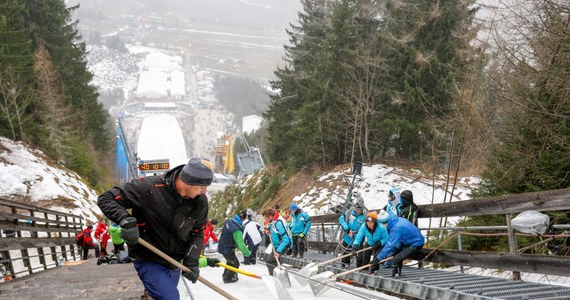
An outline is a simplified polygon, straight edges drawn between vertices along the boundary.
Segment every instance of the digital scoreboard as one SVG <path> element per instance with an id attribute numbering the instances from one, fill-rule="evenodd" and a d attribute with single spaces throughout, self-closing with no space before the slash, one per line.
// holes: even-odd
<path id="1" fill-rule="evenodd" d="M 158 172 L 163 172 L 169 169 L 170 169 L 170 164 L 168 159 L 160 159 L 158 160 L 140 160 L 138 166 L 139 171 L 143 174 L 149 173 L 152 174 Z"/>

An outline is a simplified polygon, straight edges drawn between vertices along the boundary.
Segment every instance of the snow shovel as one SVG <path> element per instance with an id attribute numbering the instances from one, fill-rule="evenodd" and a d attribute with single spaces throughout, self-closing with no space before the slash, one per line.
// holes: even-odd
<path id="1" fill-rule="evenodd" d="M 192 272 L 190 269 L 183 265 L 179 262 L 175 260 L 157 248 L 147 242 L 140 237 L 137 242 L 142 245 L 166 260 L 170 263 L 183 271 L 188 272 Z M 204 278 L 199 275 L 198 280 L 199 281 L 218 293 L 227 299 L 234 300 L 238 300 L 237 298 L 231 295 L 218 287 Z"/>
<path id="2" fill-rule="evenodd" d="M 311 288 L 314 295 L 319 296 L 333 286 L 328 283 L 332 283 L 336 282 L 336 278 L 368 268 L 373 266 L 373 264 L 369 264 L 347 271 L 335 275 L 333 272 L 329 271 L 324 272 L 316 275 L 310 278 L 309 284 Z M 380 264 L 387 261 L 391 260 L 395 257 L 389 257 L 385 259 L 378 262 Z"/>
<path id="3" fill-rule="evenodd" d="M 269 290 L 274 297 L 279 300 L 293 300 L 292 296 L 290 295 L 281 282 L 277 278 L 270 275 L 262 275 L 261 278 L 266 286 L 267 286 Z"/>
<path id="4" fill-rule="evenodd" d="M 243 270 L 236 268 L 220 262 L 221 263 L 216 264 L 227 269 L 231 271 L 239 273 L 253 278 L 262 279 L 267 288 L 270 290 L 271 294 L 279 300 L 293 300 L 291 296 L 283 286 L 281 282 L 276 278 L 270 275 L 259 275 Z"/>
<path id="5" fill-rule="evenodd" d="M 284 286 L 287 288 L 291 288 L 291 284 L 288 273 L 285 267 L 282 266 L 279 260 L 279 259 L 276 258 L 277 264 L 278 266 L 273 270 L 273 274 L 282 284 Z M 270 235 L 271 246 L 273 243 Z"/>
<path id="6" fill-rule="evenodd" d="M 297 276 L 294 276 L 301 286 L 306 286 L 308 279 L 318 273 L 319 267 L 330 263 L 344 258 L 349 257 L 355 254 L 366 251 L 373 247 L 368 247 L 357 251 L 353 253 L 346 254 L 320 263 L 310 263 L 305 266 L 297 272 Z"/>
<path id="7" fill-rule="evenodd" d="M 276 258 L 277 263 L 278 265 L 273 271 L 274 276 L 282 283 L 282 285 L 286 287 L 286 288 L 290 288 L 291 284 L 289 276 L 287 269 L 283 266 L 281 265 L 280 260 Z"/>

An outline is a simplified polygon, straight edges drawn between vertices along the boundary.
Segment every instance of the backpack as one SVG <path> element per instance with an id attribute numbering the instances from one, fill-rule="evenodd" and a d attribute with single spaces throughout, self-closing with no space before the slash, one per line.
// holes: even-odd
<path id="1" fill-rule="evenodd" d="M 278 232 L 276 227 L 276 223 L 279 221 L 280 221 L 285 229 L 285 233 L 279 234 L 280 239 L 281 238 L 285 235 L 287 235 L 290 241 L 288 245 L 284 250 L 285 251 L 293 250 L 293 240 L 291 231 L 286 222 L 281 217 L 275 221 L 272 225 L 275 229 L 276 232 Z"/>
<path id="2" fill-rule="evenodd" d="M 84 244 L 84 233 L 85 232 L 81 231 L 75 235 L 75 241 L 76 245 L 80 246 L 81 248 Z"/>

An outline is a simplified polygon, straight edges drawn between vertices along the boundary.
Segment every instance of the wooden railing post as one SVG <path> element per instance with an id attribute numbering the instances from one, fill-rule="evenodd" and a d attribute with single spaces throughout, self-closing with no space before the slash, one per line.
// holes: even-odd
<path id="1" fill-rule="evenodd" d="M 514 230 L 511 223 L 512 218 L 512 214 L 508 213 L 510 214 L 506 214 L 506 219 L 508 234 L 509 247 L 510 253 L 516 254 L 517 252 L 517 244 L 516 237 L 514 233 Z M 512 274 L 512 279 L 515 280 L 521 280 L 521 273 L 518 271 L 513 271 Z"/>

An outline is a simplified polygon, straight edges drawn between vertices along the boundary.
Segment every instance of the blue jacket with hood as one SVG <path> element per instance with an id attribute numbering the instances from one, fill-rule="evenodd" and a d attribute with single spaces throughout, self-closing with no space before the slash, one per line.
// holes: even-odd
<path id="1" fill-rule="evenodd" d="M 344 231 L 343 239 L 344 243 L 351 246 L 353 242 L 361 227 L 364 223 L 365 217 L 363 212 L 358 216 L 355 209 L 351 212 L 349 219 L 348 217 L 348 223 L 345 219 L 345 214 L 342 214 L 339 218 L 339 222 Z M 350 237 L 348 233 L 350 231 L 354 231 L 353 237 Z"/>
<path id="2" fill-rule="evenodd" d="M 376 243 L 380 243 L 381 246 L 384 246 L 389 238 L 389 235 L 385 227 L 376 221 L 376 224 L 374 228 L 374 232 L 371 232 L 369 228 L 365 225 L 361 226 L 360 230 L 358 232 L 354 241 L 353 246 L 362 244 L 365 237 L 367 242 L 368 246 L 372 246 Z"/>
<path id="3" fill-rule="evenodd" d="M 399 216 L 401 212 L 402 206 L 402 202 L 399 189 L 396 187 L 391 187 L 389 191 L 390 192 L 391 192 L 395 195 L 395 199 L 392 203 L 389 199 L 387 204 L 383 209 L 390 214 L 394 214 L 397 216 Z"/>
<path id="4" fill-rule="evenodd" d="M 292 245 L 291 234 L 287 226 L 285 219 L 276 212 L 273 221 L 269 224 L 271 238 L 275 251 L 281 254 Z"/>
<path id="5" fill-rule="evenodd" d="M 387 243 L 377 257 L 378 260 L 382 260 L 392 255 L 398 250 L 403 248 L 412 246 L 420 248 L 424 245 L 424 238 L 417 227 L 406 219 L 390 214 L 388 220 L 386 229 L 389 231 L 389 237 Z"/>
<path id="6" fill-rule="evenodd" d="M 307 213 L 303 212 L 300 208 L 296 212 L 291 214 L 291 222 L 292 226 L 291 231 L 294 236 L 298 235 L 302 233 L 306 236 L 310 229 L 311 225 L 310 219 Z"/>

